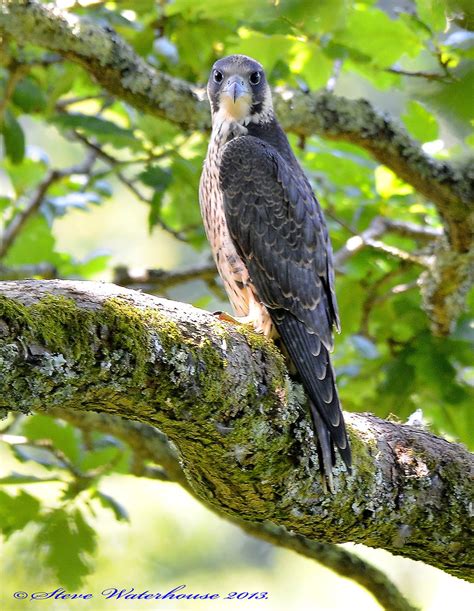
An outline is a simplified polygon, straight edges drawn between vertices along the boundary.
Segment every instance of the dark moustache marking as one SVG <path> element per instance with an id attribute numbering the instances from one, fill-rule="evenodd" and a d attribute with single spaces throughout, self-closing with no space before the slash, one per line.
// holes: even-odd
<path id="1" fill-rule="evenodd" d="M 251 115 L 259 114 L 263 109 L 263 102 L 257 102 L 252 105 L 251 111 Z"/>

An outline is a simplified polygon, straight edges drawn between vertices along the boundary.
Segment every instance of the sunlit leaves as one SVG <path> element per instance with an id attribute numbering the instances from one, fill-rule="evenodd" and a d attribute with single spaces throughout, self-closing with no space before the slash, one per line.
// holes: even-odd
<path id="1" fill-rule="evenodd" d="M 166 191 L 161 208 L 163 220 L 174 229 L 179 229 L 184 227 L 201 225 L 201 220 L 197 196 L 197 191 L 201 169 L 201 165 L 194 160 L 185 159 L 176 155 L 173 159 L 172 164 L 168 169 L 173 178 Z"/>
<path id="2" fill-rule="evenodd" d="M 76 128 L 88 134 L 92 134 L 101 141 L 112 145 L 116 148 L 120 148 L 127 147 L 133 149 L 140 149 L 140 146 L 132 130 L 121 127 L 114 122 L 100 117 L 82 114 L 83 113 L 71 113 L 69 114 L 61 114 L 51 117 L 50 121 L 55 124 L 63 128 Z"/>
<path id="3" fill-rule="evenodd" d="M 56 257 L 55 248 L 55 240 L 45 218 L 39 215 L 35 215 L 26 222 L 22 230 L 21 240 L 15 241 L 9 250 L 3 262 L 8 265 L 23 265 L 41 263 L 45 261 L 54 261 Z"/>
<path id="4" fill-rule="evenodd" d="M 236 53 L 246 54 L 256 58 L 261 63 L 265 66 L 266 71 L 270 74 L 278 60 L 286 58 L 291 52 L 292 48 L 297 42 L 296 37 L 274 34 L 269 36 L 263 33 L 251 30 L 245 27 L 239 29 L 239 37 L 236 42 L 230 45 L 230 52 Z"/>
<path id="5" fill-rule="evenodd" d="M 23 491 L 13 496 L 0 489 L 0 532 L 7 538 L 16 531 L 21 530 L 30 522 L 36 519 L 39 513 L 41 506 L 40 502 L 33 496 Z"/>
<path id="6" fill-rule="evenodd" d="M 137 176 L 141 181 L 148 186 L 152 187 L 156 191 L 164 191 L 173 179 L 172 175 L 169 171 L 163 170 L 158 164 L 153 166 L 149 166 L 142 172 Z"/>
<path id="7" fill-rule="evenodd" d="M 52 441 L 55 447 L 65 454 L 70 460 L 74 461 L 78 459 L 79 453 L 79 435 L 75 428 L 62 421 L 54 420 L 49 417 L 37 414 L 26 420 L 23 426 L 23 432 L 29 439 L 34 440 L 48 439 Z"/>
<path id="8" fill-rule="evenodd" d="M 43 177 L 46 171 L 46 165 L 43 160 L 38 160 L 26 157 L 20 165 L 15 165 L 7 161 L 3 164 L 15 193 L 15 196 L 18 197 L 34 187 Z"/>
<path id="9" fill-rule="evenodd" d="M 447 8 L 445 2 L 438 0 L 416 0 L 416 9 L 420 20 L 430 27 L 434 31 L 442 31 L 445 29 L 447 17 Z"/>
<path id="10" fill-rule="evenodd" d="M 209 0 L 206 2 L 195 2 L 195 0 L 176 0 L 166 5 L 165 13 L 170 16 L 180 13 L 187 19 L 192 20 L 200 18 L 210 18 L 214 19 L 244 17 L 248 14 L 253 14 L 254 18 L 258 15 L 264 15 L 267 11 L 269 4 L 266 0 Z"/>
<path id="11" fill-rule="evenodd" d="M 438 124 L 435 116 L 431 113 L 421 104 L 414 100 L 410 100 L 407 105 L 406 113 L 402 117 L 405 125 L 411 135 L 422 142 L 426 142 L 434 140 L 438 137 Z"/>
<path id="12" fill-rule="evenodd" d="M 375 171 L 375 180 L 377 192 L 384 198 L 389 198 L 395 195 L 405 195 L 413 193 L 413 187 L 402 180 L 393 172 L 384 166 L 378 166 Z"/>
<path id="13" fill-rule="evenodd" d="M 349 50 L 353 49 L 366 56 L 367 62 L 382 66 L 390 66 L 404 53 L 414 56 L 418 54 L 421 49 L 421 42 L 405 24 L 402 20 L 393 20 L 382 10 L 371 7 L 369 8 L 360 4 L 355 4 L 354 9 L 348 17 L 346 27 L 343 31 L 336 33 L 335 40 L 340 44 L 346 45 Z"/>
<path id="14" fill-rule="evenodd" d="M 62 508 L 58 508 L 47 513 L 40 522 L 38 532 L 35 538 L 35 542 L 40 556 L 55 575 L 59 583 L 73 590 L 80 586 L 84 577 L 91 571 L 91 556 L 96 547 L 97 533 L 86 520 L 80 509 L 72 508 L 69 512 Z"/>

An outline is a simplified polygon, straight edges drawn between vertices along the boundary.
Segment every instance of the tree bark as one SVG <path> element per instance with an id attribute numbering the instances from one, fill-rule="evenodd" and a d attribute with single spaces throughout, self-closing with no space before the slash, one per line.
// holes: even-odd
<path id="1" fill-rule="evenodd" d="M 323 493 L 314 439 L 301 388 L 289 381 L 282 357 L 271 342 L 243 328 L 223 323 L 205 311 L 105 284 L 83 282 L 23 281 L 0 283 L 0 408 L 19 411 L 54 409 L 89 410 L 118 415 L 150 424 L 165 432 L 179 450 L 184 471 L 195 493 L 223 513 L 254 522 L 270 521 L 308 539 L 337 543 L 354 541 L 431 564 L 461 578 L 473 581 L 474 549 L 472 533 L 473 457 L 465 448 L 416 428 L 384 421 L 367 414 L 345 414 L 354 454 L 353 474 L 349 476 L 340 463 L 334 472 L 335 494 Z"/>

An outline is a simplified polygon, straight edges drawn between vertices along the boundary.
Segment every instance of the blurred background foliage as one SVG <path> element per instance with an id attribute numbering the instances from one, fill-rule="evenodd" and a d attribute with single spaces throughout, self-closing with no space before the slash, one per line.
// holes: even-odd
<path id="1" fill-rule="evenodd" d="M 5 60 L 0 62 L 0 222 L 3 232 L 22 219 L 13 239 L 0 245 L 0 279 L 28 277 L 119 280 L 160 295 L 215 310 L 228 308 L 220 284 L 209 273 L 209 250 L 200 220 L 197 189 L 209 134 L 186 133 L 167 121 L 143 115 L 101 89 L 83 68 L 33 46 L 4 39 Z M 61 0 L 55 5 L 115 31 L 155 68 L 192 83 L 204 84 L 214 60 L 229 53 L 246 53 L 264 64 L 270 83 L 305 90 L 327 89 L 349 98 L 365 98 L 403 125 L 428 154 L 457 163 L 473 153 L 474 45 L 472 6 L 461 1 L 239 0 L 118 0 L 114 2 Z M 266 589 L 278 593 L 266 609 L 310 609 L 311 592 L 286 573 L 312 576 L 316 570 L 312 563 L 254 541 L 207 512 L 174 485 L 128 479 L 134 454 L 113 437 L 78 430 L 65 422 L 37 415 L 2 421 L 3 439 L 16 436 L 1 446 L 4 469 L 0 490 L 0 523 L 5 538 L 2 571 L 16 586 L 55 584 L 77 589 L 85 578 L 89 589 L 116 584 L 186 583 L 190 576 L 197 589 Z M 432 336 L 416 283 L 424 268 L 419 262 L 432 252 L 433 241 L 392 232 L 346 259 L 337 272 L 337 291 L 343 328 L 333 355 L 344 409 L 369 412 L 403 421 L 419 409 L 429 430 L 474 447 L 472 340 L 474 333 L 467 311 L 449 338 Z M 290 140 L 324 207 L 335 252 L 361 233 L 379 216 L 436 230 L 442 226 L 434 206 L 358 146 L 311 137 L 303 142 L 290 134 Z M 468 586 L 423 566 L 415 579 L 409 561 L 398 563 L 383 553 L 381 563 L 427 609 L 445 608 L 446 595 L 420 585 L 420 578 L 438 579 L 460 594 L 458 609 Z M 139 282 L 143 269 L 178 270 L 192 267 L 198 272 L 185 282 Z M 348 584 L 343 593 L 355 608 L 378 608 L 357 586 Z M 320 608 L 339 609 L 344 606 L 325 585 Z M 127 511 L 139 521 L 126 527 Z"/>

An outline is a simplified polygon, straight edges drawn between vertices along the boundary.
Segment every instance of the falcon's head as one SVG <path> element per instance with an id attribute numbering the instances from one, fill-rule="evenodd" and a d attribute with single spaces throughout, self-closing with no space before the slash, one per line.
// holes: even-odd
<path id="1" fill-rule="evenodd" d="M 207 87 L 208 96 L 211 104 L 213 119 L 218 115 L 227 121 L 236 122 L 242 125 L 247 125 L 251 122 L 260 123 L 268 122 L 273 115 L 271 92 L 262 65 L 255 60 L 244 55 L 230 55 L 217 61 L 212 68 Z"/>

